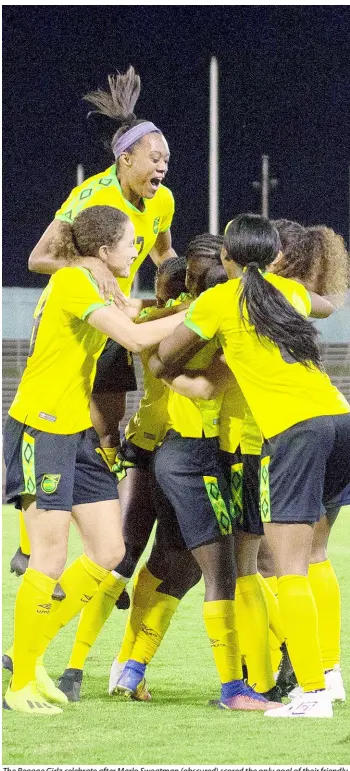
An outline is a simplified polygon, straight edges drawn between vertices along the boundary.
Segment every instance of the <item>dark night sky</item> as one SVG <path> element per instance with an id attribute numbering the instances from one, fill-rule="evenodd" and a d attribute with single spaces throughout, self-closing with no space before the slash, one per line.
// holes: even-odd
<path id="1" fill-rule="evenodd" d="M 3 6 L 4 63 L 3 68 L 3 153 L 4 157 L 3 276 L 5 285 L 40 286 L 47 280 L 27 272 L 27 260 L 30 251 L 75 183 L 76 165 L 82 161 L 87 177 L 109 166 L 113 159 L 100 143 L 97 118 L 86 121 L 87 105 L 80 100 L 86 91 L 105 86 L 107 73 L 125 69 L 131 62 L 141 75 L 142 91 L 136 110 L 139 117 L 153 120 L 163 131 L 169 142 L 172 158 L 166 184 L 172 189 L 176 202 L 176 213 L 172 229 L 174 246 L 180 254 L 190 237 L 208 228 L 208 69 L 211 54 L 218 56 L 220 69 L 220 215 L 221 227 L 238 211 L 259 211 L 259 194 L 252 189 L 251 181 L 260 177 L 261 154 L 270 154 L 271 174 L 279 178 L 279 186 L 271 197 L 270 216 L 294 218 L 305 224 L 324 223 L 348 237 L 349 101 L 349 8 L 342 6 L 70 6 Z"/>

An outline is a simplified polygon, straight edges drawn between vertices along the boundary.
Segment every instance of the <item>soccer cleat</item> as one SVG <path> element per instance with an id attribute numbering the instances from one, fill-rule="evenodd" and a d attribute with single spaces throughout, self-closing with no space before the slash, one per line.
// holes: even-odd
<path id="1" fill-rule="evenodd" d="M 112 663 L 110 671 L 109 680 L 108 692 L 111 697 L 116 691 L 117 684 L 120 677 L 125 667 L 126 662 L 120 663 L 116 658 Z"/>
<path id="2" fill-rule="evenodd" d="M 40 657 L 37 661 L 35 672 L 37 689 L 44 698 L 50 702 L 60 705 L 64 705 L 68 703 L 68 699 L 66 694 L 56 686 L 54 682 L 48 674 L 43 663 L 43 657 Z"/>
<path id="3" fill-rule="evenodd" d="M 345 702 L 346 698 L 345 690 L 339 665 L 335 665 L 333 669 L 325 672 L 326 690 L 329 695 L 332 702 L 338 701 Z M 289 698 L 293 699 L 301 696 L 304 692 L 302 688 L 298 686 L 289 693 Z"/>
<path id="4" fill-rule="evenodd" d="M 2 667 L 4 670 L 8 670 L 9 672 L 13 673 L 13 650 L 11 647 L 6 653 L 2 655 Z"/>
<path id="5" fill-rule="evenodd" d="M 124 589 L 121 593 L 115 604 L 118 609 L 124 610 L 129 609 L 130 605 L 130 598 L 128 592 Z"/>
<path id="6" fill-rule="evenodd" d="M 307 692 L 295 697 L 289 704 L 283 705 L 276 709 L 269 709 L 263 714 L 275 718 L 329 718 L 333 717 L 333 712 L 331 700 L 329 693 L 325 690 Z"/>
<path id="7" fill-rule="evenodd" d="M 242 682 L 242 685 L 239 693 L 231 697 L 225 698 L 221 698 L 218 703 L 219 709 L 249 711 L 254 710 L 265 711 L 268 709 L 272 711 L 275 709 L 280 707 L 280 703 L 266 700 L 264 696 L 256 692 L 249 686 Z"/>
<path id="8" fill-rule="evenodd" d="M 52 599 L 56 600 L 57 601 L 61 601 L 65 599 L 66 595 L 59 583 L 57 583 L 52 594 Z"/>
<path id="9" fill-rule="evenodd" d="M 44 700 L 42 695 L 38 690 L 36 682 L 34 681 L 29 683 L 23 688 L 17 691 L 12 691 L 8 686 L 3 702 L 3 709 L 12 710 L 24 713 L 43 715 L 53 715 L 62 713 L 62 709 L 49 703 Z"/>
<path id="10" fill-rule="evenodd" d="M 68 701 L 72 702 L 76 702 L 80 701 L 80 692 L 82 683 L 83 675 L 83 670 L 73 668 L 69 668 L 64 671 L 63 675 L 59 678 L 58 685 L 59 690 L 63 692 L 66 696 Z"/>
<path id="11" fill-rule="evenodd" d="M 332 669 L 325 672 L 326 689 L 330 697 L 332 702 L 338 701 L 342 702 L 346 702 L 346 694 L 339 665 L 335 665 Z"/>
<path id="12" fill-rule="evenodd" d="M 282 657 L 279 667 L 276 681 L 276 685 L 279 690 L 281 696 L 288 696 L 293 689 L 297 686 L 297 681 L 289 655 L 286 644 L 282 643 L 281 647 Z"/>
<path id="13" fill-rule="evenodd" d="M 147 688 L 146 682 L 143 674 L 130 667 L 126 664 L 119 678 L 116 686 L 114 692 L 121 694 L 130 699 L 143 702 L 151 700 L 151 695 Z"/>
<path id="14" fill-rule="evenodd" d="M 265 697 L 268 701 L 271 701 L 275 703 L 277 702 L 281 703 L 282 699 L 281 694 L 278 687 L 274 686 L 266 692 L 262 693 L 261 695 Z"/>
<path id="15" fill-rule="evenodd" d="M 28 566 L 29 560 L 29 556 L 23 553 L 20 547 L 19 547 L 16 552 L 13 556 L 10 562 L 10 572 L 15 573 L 18 577 L 22 576 L 25 572 Z"/>

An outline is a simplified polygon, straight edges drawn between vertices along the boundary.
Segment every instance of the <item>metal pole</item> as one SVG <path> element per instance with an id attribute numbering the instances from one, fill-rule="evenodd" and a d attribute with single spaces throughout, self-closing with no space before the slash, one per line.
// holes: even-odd
<path id="1" fill-rule="evenodd" d="M 82 184 L 84 180 L 84 168 L 82 164 L 80 163 L 78 163 L 76 169 L 76 185 L 78 186 Z"/>
<path id="2" fill-rule="evenodd" d="M 218 234 L 219 230 L 219 207 L 218 202 L 219 180 L 219 158 L 218 135 L 218 126 L 219 122 L 218 113 L 218 62 L 216 57 L 212 57 L 210 63 L 210 89 L 209 112 L 209 232 L 213 234 Z"/>
<path id="3" fill-rule="evenodd" d="M 268 218 L 269 214 L 269 155 L 262 155 L 262 173 L 261 196 L 261 212 L 262 216 Z"/>

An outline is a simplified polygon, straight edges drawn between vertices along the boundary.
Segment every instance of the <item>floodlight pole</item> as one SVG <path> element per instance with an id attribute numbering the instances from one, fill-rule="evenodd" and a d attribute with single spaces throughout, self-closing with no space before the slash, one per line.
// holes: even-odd
<path id="1" fill-rule="evenodd" d="M 278 180 L 274 178 L 271 179 L 269 175 L 269 155 L 262 155 L 261 181 L 254 181 L 252 184 L 254 188 L 261 191 L 261 216 L 268 218 L 269 216 L 269 192 L 277 187 Z"/>
<path id="2" fill-rule="evenodd" d="M 82 184 L 84 180 L 84 168 L 82 164 L 80 163 L 78 163 L 76 169 L 76 185 L 78 186 Z"/>
<path id="3" fill-rule="evenodd" d="M 210 83 L 209 106 L 209 232 L 216 235 L 219 231 L 219 205 L 218 201 L 219 189 L 219 117 L 218 104 L 219 100 L 218 95 L 218 62 L 216 57 L 212 57 L 210 63 L 210 68 L 209 79 Z"/>

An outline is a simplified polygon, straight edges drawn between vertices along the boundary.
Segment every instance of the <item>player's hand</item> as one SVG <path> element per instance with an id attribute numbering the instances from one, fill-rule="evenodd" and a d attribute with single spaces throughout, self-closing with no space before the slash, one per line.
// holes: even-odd
<path id="1" fill-rule="evenodd" d="M 111 271 L 109 269 L 102 261 L 94 257 L 83 257 L 79 262 L 80 266 L 87 268 L 91 273 L 99 288 L 101 295 L 107 300 L 112 297 L 115 303 L 122 311 L 129 305 L 128 298 L 124 295 Z"/>

